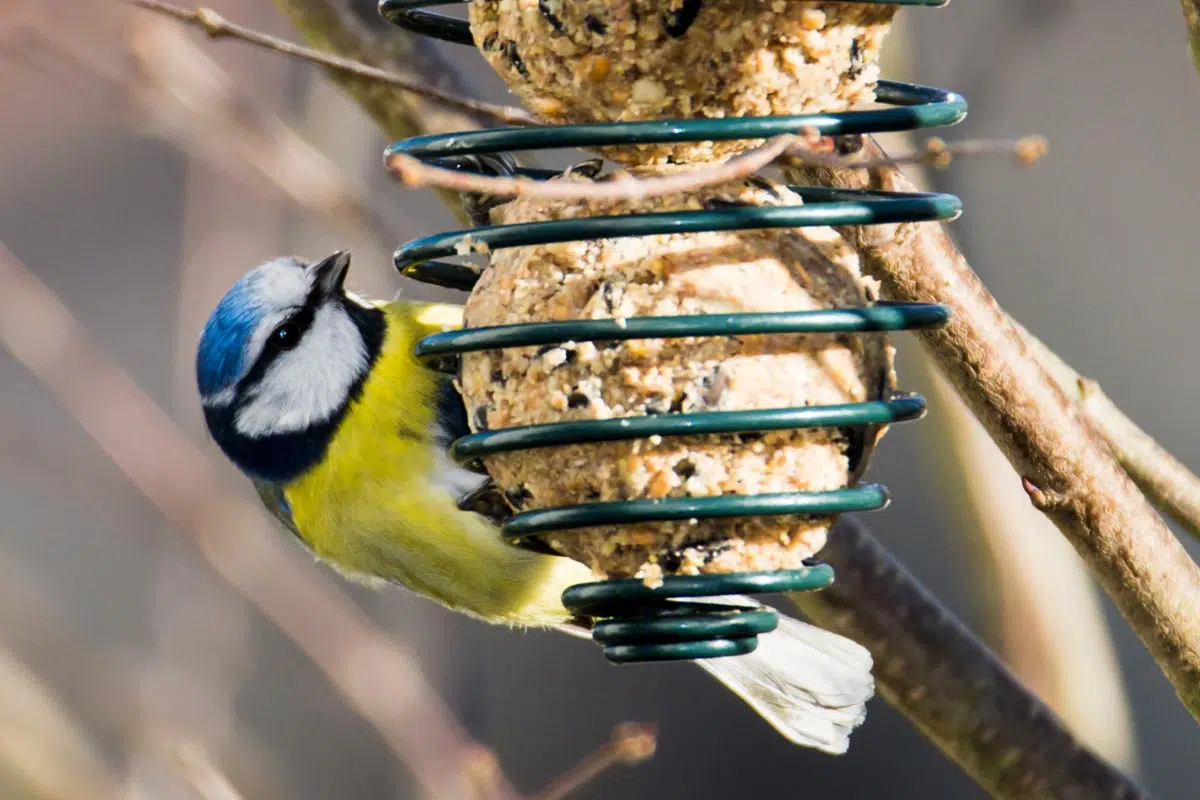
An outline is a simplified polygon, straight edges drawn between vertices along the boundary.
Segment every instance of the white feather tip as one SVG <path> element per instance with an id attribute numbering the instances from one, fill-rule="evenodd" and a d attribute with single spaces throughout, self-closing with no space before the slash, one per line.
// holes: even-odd
<path id="1" fill-rule="evenodd" d="M 874 694 L 874 681 L 871 674 L 872 658 L 866 649 L 848 639 L 794 619 L 781 616 L 777 630 L 759 637 L 758 649 L 748 655 L 704 660 L 697 663 L 753 708 L 782 735 L 793 743 L 840 756 L 848 750 L 850 733 L 865 720 L 867 702 Z"/>

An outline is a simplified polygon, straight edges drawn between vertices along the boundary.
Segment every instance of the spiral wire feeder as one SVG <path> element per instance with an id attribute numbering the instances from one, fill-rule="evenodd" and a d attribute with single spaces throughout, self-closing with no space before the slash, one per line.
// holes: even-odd
<path id="1" fill-rule="evenodd" d="M 713 231 L 880 224 L 953 219 L 962 211 L 959 199 L 949 194 L 858 191 L 792 185 L 804 205 L 769 207 L 741 207 L 594 217 L 480 227 L 422 237 L 399 247 L 393 261 L 403 275 L 437 286 L 469 292 L 481 274 L 476 267 L 438 260 L 483 245 L 490 250 L 582 240 Z M 562 601 L 575 615 L 593 620 L 593 636 L 614 663 L 700 659 L 749 653 L 757 647 L 757 635 L 775 630 L 779 616 L 769 608 L 680 599 L 823 589 L 835 580 L 832 568 L 811 562 L 806 568 L 780 571 L 667 577 L 655 588 L 636 578 L 583 583 L 566 589 Z M 391 145 L 386 154 L 406 154 L 434 166 L 480 172 L 478 156 L 538 150 L 761 139 L 811 128 L 825 136 L 904 131 L 955 125 L 967 115 L 963 97 L 942 89 L 882 80 L 876 98 L 885 108 L 825 114 L 512 127 L 410 138 Z M 461 354 L 506 348 L 656 338 L 887 332 L 945 325 L 950 315 L 944 306 L 879 302 L 869 307 L 774 313 L 753 313 L 548 322 L 473 328 L 430 335 L 417 342 L 416 354 L 441 371 L 456 372 Z M 847 404 L 758 410 L 663 414 L 641 417 L 560 422 L 486 431 L 464 436 L 451 444 L 452 458 L 482 472 L 481 459 L 494 454 L 534 448 L 675 436 L 773 431 L 820 427 L 863 428 L 920 419 L 925 413 L 925 399 L 914 393 L 885 400 Z M 501 535 L 514 544 L 528 544 L 547 532 L 632 523 L 773 515 L 814 515 L 876 510 L 889 504 L 886 488 L 875 483 L 828 491 L 595 502 L 516 513 L 502 524 Z M 379 10 L 389 22 L 415 33 L 458 44 L 474 44 L 467 21 L 420 10 L 465 0 L 382 0 Z M 519 168 L 515 173 L 539 181 L 559 175 L 559 171 Z M 942 6 L 949 0 L 890 0 L 890 6 Z"/>

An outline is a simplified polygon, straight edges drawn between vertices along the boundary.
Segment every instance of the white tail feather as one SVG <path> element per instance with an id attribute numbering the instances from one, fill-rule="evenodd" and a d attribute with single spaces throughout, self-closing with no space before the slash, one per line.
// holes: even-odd
<path id="1" fill-rule="evenodd" d="M 874 682 L 870 672 L 872 660 L 868 651 L 849 640 L 797 620 L 781 616 L 778 630 L 759 636 L 759 647 L 752 653 L 742 656 L 702 660 L 697 663 L 752 707 L 784 737 L 797 744 L 840 755 L 848 750 L 850 733 L 865 720 L 865 704 L 874 694 Z"/>
<path id="2" fill-rule="evenodd" d="M 848 639 L 780 614 L 778 629 L 758 637 L 758 649 L 746 655 L 702 660 L 696 663 L 741 698 L 788 740 L 796 744 L 839 755 L 848 751 L 850 733 L 865 720 L 865 704 L 874 694 L 874 681 L 871 675 L 872 658 L 866 649 Z M 758 605 L 755 601 L 741 597 L 709 600 Z M 586 635 L 581 629 L 562 626 L 562 630 L 577 636 Z"/>

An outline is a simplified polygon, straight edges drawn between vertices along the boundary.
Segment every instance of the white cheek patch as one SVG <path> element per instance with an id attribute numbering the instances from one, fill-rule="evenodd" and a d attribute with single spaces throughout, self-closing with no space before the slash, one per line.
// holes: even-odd
<path id="1" fill-rule="evenodd" d="M 329 420 L 345 402 L 353 385 L 366 373 L 368 357 L 361 335 L 351 319 L 336 305 L 326 304 L 316 311 L 311 325 L 296 348 L 280 355 L 253 389 L 235 417 L 234 427 L 240 434 L 254 438 L 302 431 Z"/>

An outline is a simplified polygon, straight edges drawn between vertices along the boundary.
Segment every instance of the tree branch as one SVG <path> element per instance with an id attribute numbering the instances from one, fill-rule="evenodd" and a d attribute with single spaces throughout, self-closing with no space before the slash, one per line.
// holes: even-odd
<path id="1" fill-rule="evenodd" d="M 1180 0 L 1185 19 L 1190 50 L 1196 69 L 1200 72 L 1200 0 Z"/>
<path id="2" fill-rule="evenodd" d="M 1104 392 L 1098 383 L 1079 374 L 1019 323 L 1014 320 L 1013 325 L 1020 331 L 1034 356 L 1109 445 L 1120 464 L 1156 506 L 1168 514 L 1195 538 L 1200 540 L 1200 478 L 1122 412 Z"/>
<path id="3" fill-rule="evenodd" d="M 1142 640 L 1193 715 L 1200 718 L 1200 571 L 1103 442 L 1031 353 L 1027 343 L 954 246 L 943 227 L 933 222 L 842 228 L 859 252 L 865 270 L 882 281 L 884 295 L 893 300 L 946 304 L 954 316 L 946 327 L 917 334 L 948 378 L 1026 482 L 1031 501 L 1050 518 L 1073 545 Z M 909 192 L 915 188 L 897 168 L 885 166 L 867 170 L 797 169 L 789 178 L 837 187 Z M 866 158 L 878 158 L 883 152 L 872 140 L 863 151 Z"/>
<path id="4" fill-rule="evenodd" d="M 407 77 L 415 83 L 428 83 L 422 76 L 438 76 L 443 91 L 464 95 L 466 90 L 457 77 L 458 73 L 427 38 L 416 36 L 378 20 L 364 18 L 352 8 L 357 4 L 327 0 L 275 0 L 277 4 L 312 47 Z M 377 79 L 329 68 L 328 76 L 349 93 L 353 98 L 380 126 L 388 137 L 401 138 L 419 133 L 447 132 L 477 127 L 485 121 L 479 116 L 453 109 L 439 102 L 381 82 Z M 414 72 L 413 65 L 420 65 L 419 73 Z"/>
<path id="5" fill-rule="evenodd" d="M 584 758 L 533 796 L 532 800 L 564 800 L 614 766 L 630 766 L 642 763 L 652 757 L 657 745 L 657 728 L 652 724 L 628 722 L 615 726 L 610 740 Z"/>
<path id="6" fill-rule="evenodd" d="M 354 4 L 333 0 L 275 0 L 310 46 L 392 72 L 416 78 L 412 65 L 420 65 L 420 75 L 438 75 L 444 91 L 466 94 L 455 69 L 428 40 L 390 26 L 383 36 L 378 35 L 371 24 L 350 7 Z M 377 123 L 388 137 L 398 139 L 418 134 L 447 132 L 476 128 L 487 120 L 375 80 L 331 68 L 326 74 L 353 98 Z M 449 191 L 439 191 L 442 200 L 461 222 L 468 221 L 457 194 Z"/>
<path id="7" fill-rule="evenodd" d="M 911 720 L 934 743 L 995 798 L 1062 797 L 1134 798 L 1148 795 L 1130 779 L 1078 743 L 1049 708 L 1028 691 L 989 650 L 878 543 L 854 517 L 842 517 L 819 558 L 835 568 L 836 582 L 821 592 L 793 593 L 788 596 L 815 623 L 867 646 L 874 659 L 873 673 L 883 699 Z"/>
<path id="8" fill-rule="evenodd" d="M 201 29 L 213 39 L 232 38 L 294 58 L 316 64 L 335 71 L 391 86 L 435 100 L 458 110 L 491 117 L 508 124 L 519 125 L 535 124 L 536 120 L 532 114 L 522 109 L 494 104 L 439 89 L 422 80 L 381 69 L 356 61 L 298 45 L 229 21 L 210 8 L 202 7 L 192 10 L 177 7 L 159 0 L 122 0 L 131 5 L 166 16 Z"/>

